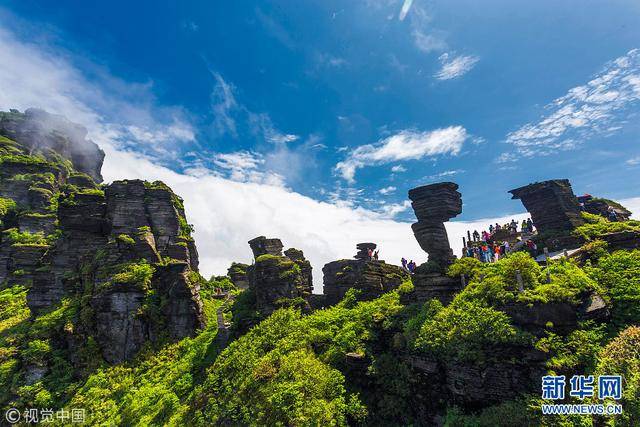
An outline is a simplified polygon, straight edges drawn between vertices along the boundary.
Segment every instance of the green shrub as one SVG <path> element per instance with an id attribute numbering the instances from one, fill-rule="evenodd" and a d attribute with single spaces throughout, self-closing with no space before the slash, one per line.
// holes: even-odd
<path id="1" fill-rule="evenodd" d="M 595 326 L 590 323 L 579 329 L 575 330 L 565 336 L 557 335 L 551 332 L 547 332 L 547 335 L 539 340 L 536 344 L 537 349 L 549 354 L 550 357 L 546 363 L 547 367 L 555 372 L 565 373 L 569 375 L 578 372 L 593 372 L 596 364 L 598 355 L 606 339 L 605 329 L 603 325 Z"/>
<path id="2" fill-rule="evenodd" d="M 623 376 L 622 400 L 615 402 L 623 406 L 623 413 L 615 416 L 609 421 L 610 425 L 621 426 L 636 426 L 640 417 L 640 326 L 633 326 L 624 330 L 604 348 L 600 355 L 600 359 L 596 370 L 595 375 L 619 375 Z"/>
<path id="3" fill-rule="evenodd" d="M 148 289 L 150 285 L 153 274 L 155 270 L 153 266 L 143 260 L 137 263 L 129 263 L 120 268 L 118 272 L 112 276 L 111 281 L 112 283 L 121 284 L 130 284 L 138 286 L 141 289 Z"/>
<path id="4" fill-rule="evenodd" d="M 2 234 L 2 240 L 6 240 L 15 245 L 43 245 L 43 246 L 48 244 L 47 240 L 42 232 L 34 233 L 25 232 L 21 232 L 16 228 L 11 228 L 13 229 L 5 230 Z"/>
<path id="5" fill-rule="evenodd" d="M 597 266 L 588 268 L 589 275 L 599 283 L 607 292 L 613 304 L 612 311 L 613 323 L 617 328 L 623 328 L 628 325 L 640 323 L 640 250 L 632 251 L 618 251 L 600 259 Z"/>
<path id="6" fill-rule="evenodd" d="M 0 217 L 4 216 L 11 211 L 16 209 L 16 204 L 12 199 L 4 198 L 0 197 Z"/>
<path id="7" fill-rule="evenodd" d="M 519 399 L 517 400 L 507 401 L 484 409 L 476 414 L 466 414 L 458 407 L 450 407 L 447 411 L 444 420 L 444 427 L 479 427 L 510 426 L 533 427 L 539 425 L 536 419 L 540 413 L 532 411 L 525 399 Z"/>
<path id="8" fill-rule="evenodd" d="M 415 350 L 421 353 L 430 353 L 448 360 L 453 359 L 461 361 L 481 363 L 486 360 L 485 349 L 498 345 L 515 344 L 521 345 L 528 343 L 528 337 L 512 325 L 508 316 L 501 312 L 473 301 L 460 302 L 456 301 L 434 314 L 423 323 L 414 345 Z"/>
<path id="9" fill-rule="evenodd" d="M 453 278 L 456 278 L 463 274 L 466 276 L 467 280 L 474 278 L 479 275 L 483 268 L 486 264 L 475 258 L 467 257 L 456 259 L 454 263 L 450 265 L 447 271 L 447 275 Z"/>
<path id="10" fill-rule="evenodd" d="M 117 237 L 118 241 L 128 245 L 135 245 L 135 241 L 133 238 L 126 234 L 119 234 Z"/>
<path id="11" fill-rule="evenodd" d="M 640 221 L 634 220 L 630 220 L 619 222 L 612 222 L 605 218 L 599 215 L 591 214 L 586 212 L 582 212 L 582 217 L 587 223 L 578 227 L 573 231 L 574 235 L 582 238 L 588 241 L 595 239 L 609 233 L 625 231 L 640 231 Z"/>

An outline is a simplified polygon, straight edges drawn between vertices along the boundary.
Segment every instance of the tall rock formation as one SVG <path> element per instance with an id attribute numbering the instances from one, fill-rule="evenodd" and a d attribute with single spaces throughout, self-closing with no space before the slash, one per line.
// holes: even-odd
<path id="1" fill-rule="evenodd" d="M 417 187 L 409 191 L 409 198 L 412 202 L 412 206 L 418 220 L 412 227 L 415 236 L 421 248 L 429 254 L 429 260 L 445 268 L 454 258 L 453 252 L 449 244 L 448 238 L 444 223 L 462 212 L 462 205 L 461 194 L 457 191 L 458 185 L 451 182 L 444 182 Z"/>
<path id="2" fill-rule="evenodd" d="M 512 199 L 520 199 L 531 216 L 532 221 L 540 234 L 561 234 L 570 232 L 575 228 L 585 223 L 580 214 L 580 206 L 568 179 L 559 180 L 548 180 L 531 184 L 509 191 L 512 195 Z"/>
<path id="3" fill-rule="evenodd" d="M 63 298 L 82 301 L 80 308 L 82 320 L 74 331 L 74 342 L 94 337 L 106 361 L 116 363 L 132 358 L 144 344 L 168 339 L 175 340 L 192 334 L 204 325 L 198 282 L 192 276 L 197 273 L 198 257 L 180 198 L 161 182 L 150 183 L 138 180 L 117 181 L 107 186 L 99 185 L 103 152 L 93 143 L 85 139 L 87 130 L 64 119 L 38 110 L 29 110 L 24 114 L 14 111 L 0 115 L 0 283 L 28 287 L 27 303 L 33 314 L 43 313 L 56 308 Z"/>
<path id="4" fill-rule="evenodd" d="M 256 303 L 256 308 L 262 316 L 269 315 L 278 308 L 288 306 L 296 306 L 309 311 L 308 299 L 312 290 L 312 276 L 310 263 L 305 259 L 302 251 L 292 248 L 282 253 L 283 244 L 279 239 L 260 236 L 248 242 L 253 252 L 256 262 L 248 268 L 249 288 L 255 293 Z"/>
<path id="5" fill-rule="evenodd" d="M 323 267 L 324 298 L 323 302 L 327 305 L 334 305 L 341 301 L 348 290 L 353 288 L 360 291 L 359 299 L 366 300 L 374 299 L 384 293 L 395 289 L 408 278 L 408 273 L 398 266 L 387 264 L 381 260 L 370 260 L 366 254 L 369 249 L 375 249 L 376 243 L 357 244 L 358 252 L 354 259 L 346 259 L 330 262 Z"/>

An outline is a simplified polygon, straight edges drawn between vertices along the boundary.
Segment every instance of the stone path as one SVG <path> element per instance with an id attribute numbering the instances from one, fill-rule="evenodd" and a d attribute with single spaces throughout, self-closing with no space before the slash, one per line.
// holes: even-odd
<path id="1" fill-rule="evenodd" d="M 218 308 L 216 312 L 218 329 L 217 337 L 216 338 L 222 347 L 225 347 L 228 341 L 229 335 L 229 330 L 230 324 L 226 323 L 224 319 L 224 312 L 233 301 L 235 297 L 230 293 L 226 293 L 225 299 L 222 305 Z"/>

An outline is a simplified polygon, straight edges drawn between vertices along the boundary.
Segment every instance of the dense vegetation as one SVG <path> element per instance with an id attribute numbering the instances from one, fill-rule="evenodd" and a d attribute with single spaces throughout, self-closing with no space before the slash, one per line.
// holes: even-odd
<path id="1" fill-rule="evenodd" d="M 59 358 L 56 376 L 17 391 L 23 403 L 86 407 L 96 423 L 138 425 L 230 424 L 235 425 L 340 425 L 348 423 L 417 423 L 409 403 L 412 390 L 410 371 L 403 355 L 422 355 L 439 360 L 481 364 L 496 356 L 492 349 L 507 345 L 536 348 L 547 354 L 547 368 L 550 372 L 591 374 L 616 372 L 625 375 L 624 415 L 610 420 L 611 425 L 633 425 L 640 414 L 639 334 L 640 250 L 606 253 L 583 269 L 574 262 L 563 261 L 550 265 L 551 283 L 546 283 L 546 272 L 521 252 L 492 265 L 480 265 L 469 259 L 458 260 L 450 269 L 451 274 L 468 274 L 469 286 L 445 307 L 433 299 L 423 305 L 402 305 L 400 291 L 390 292 L 373 301 L 357 302 L 357 294 L 351 290 L 339 305 L 305 315 L 293 308 L 280 309 L 219 352 L 214 324 L 194 338 L 142 352 L 134 361 L 119 366 L 87 365 L 87 377 L 80 378 L 71 371 L 62 354 L 51 354 L 49 342 L 61 328 L 73 326 L 78 307 L 73 301 L 64 301 L 59 308 L 30 322 L 24 301 L 26 290 L 20 286 L 3 289 L 0 294 L 1 355 L 0 388 L 9 391 L 13 373 L 21 362 L 36 365 L 46 358 Z M 576 296 L 595 289 L 611 303 L 613 321 L 604 325 L 586 321 L 575 330 L 563 336 L 550 325 L 541 337 L 517 328 L 500 307 L 506 303 L 527 304 L 554 301 L 576 302 Z M 448 425 L 499 425 L 505 418 L 528 425 L 550 422 L 539 417 L 540 396 L 522 395 L 472 414 L 451 404 L 444 419 Z M 229 286 L 228 278 L 220 277 L 207 281 L 199 277 L 210 314 L 222 301 L 208 298 L 215 288 Z M 125 269 L 122 274 L 132 280 L 144 282 L 148 274 L 143 265 Z M 554 420 L 572 424 L 590 425 L 596 419 L 559 417 Z M 519 293 L 514 275 L 517 268 L 525 279 L 526 289 Z M 366 361 L 363 372 L 351 366 L 349 357 Z M 17 343 L 28 338 L 30 344 L 17 350 Z"/>

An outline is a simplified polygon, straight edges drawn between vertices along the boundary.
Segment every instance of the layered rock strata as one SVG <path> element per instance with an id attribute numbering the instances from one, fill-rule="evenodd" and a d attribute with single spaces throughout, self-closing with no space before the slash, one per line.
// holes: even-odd
<path id="1" fill-rule="evenodd" d="M 444 268 L 451 263 L 454 258 L 453 252 L 449 244 L 448 238 L 444 223 L 462 212 L 462 205 L 461 194 L 457 191 L 458 185 L 451 182 L 444 182 L 417 187 L 409 191 L 409 198 L 412 202 L 412 206 L 418 221 L 411 226 L 419 246 L 429 254 L 429 261 L 437 264 Z"/>
<path id="2" fill-rule="evenodd" d="M 531 184 L 509 191 L 514 199 L 520 199 L 527 210 L 531 215 L 532 220 L 539 233 L 545 235 L 566 234 L 584 223 L 580 214 L 581 210 L 578 200 L 574 194 L 569 180 L 565 179 L 551 180 Z"/>

